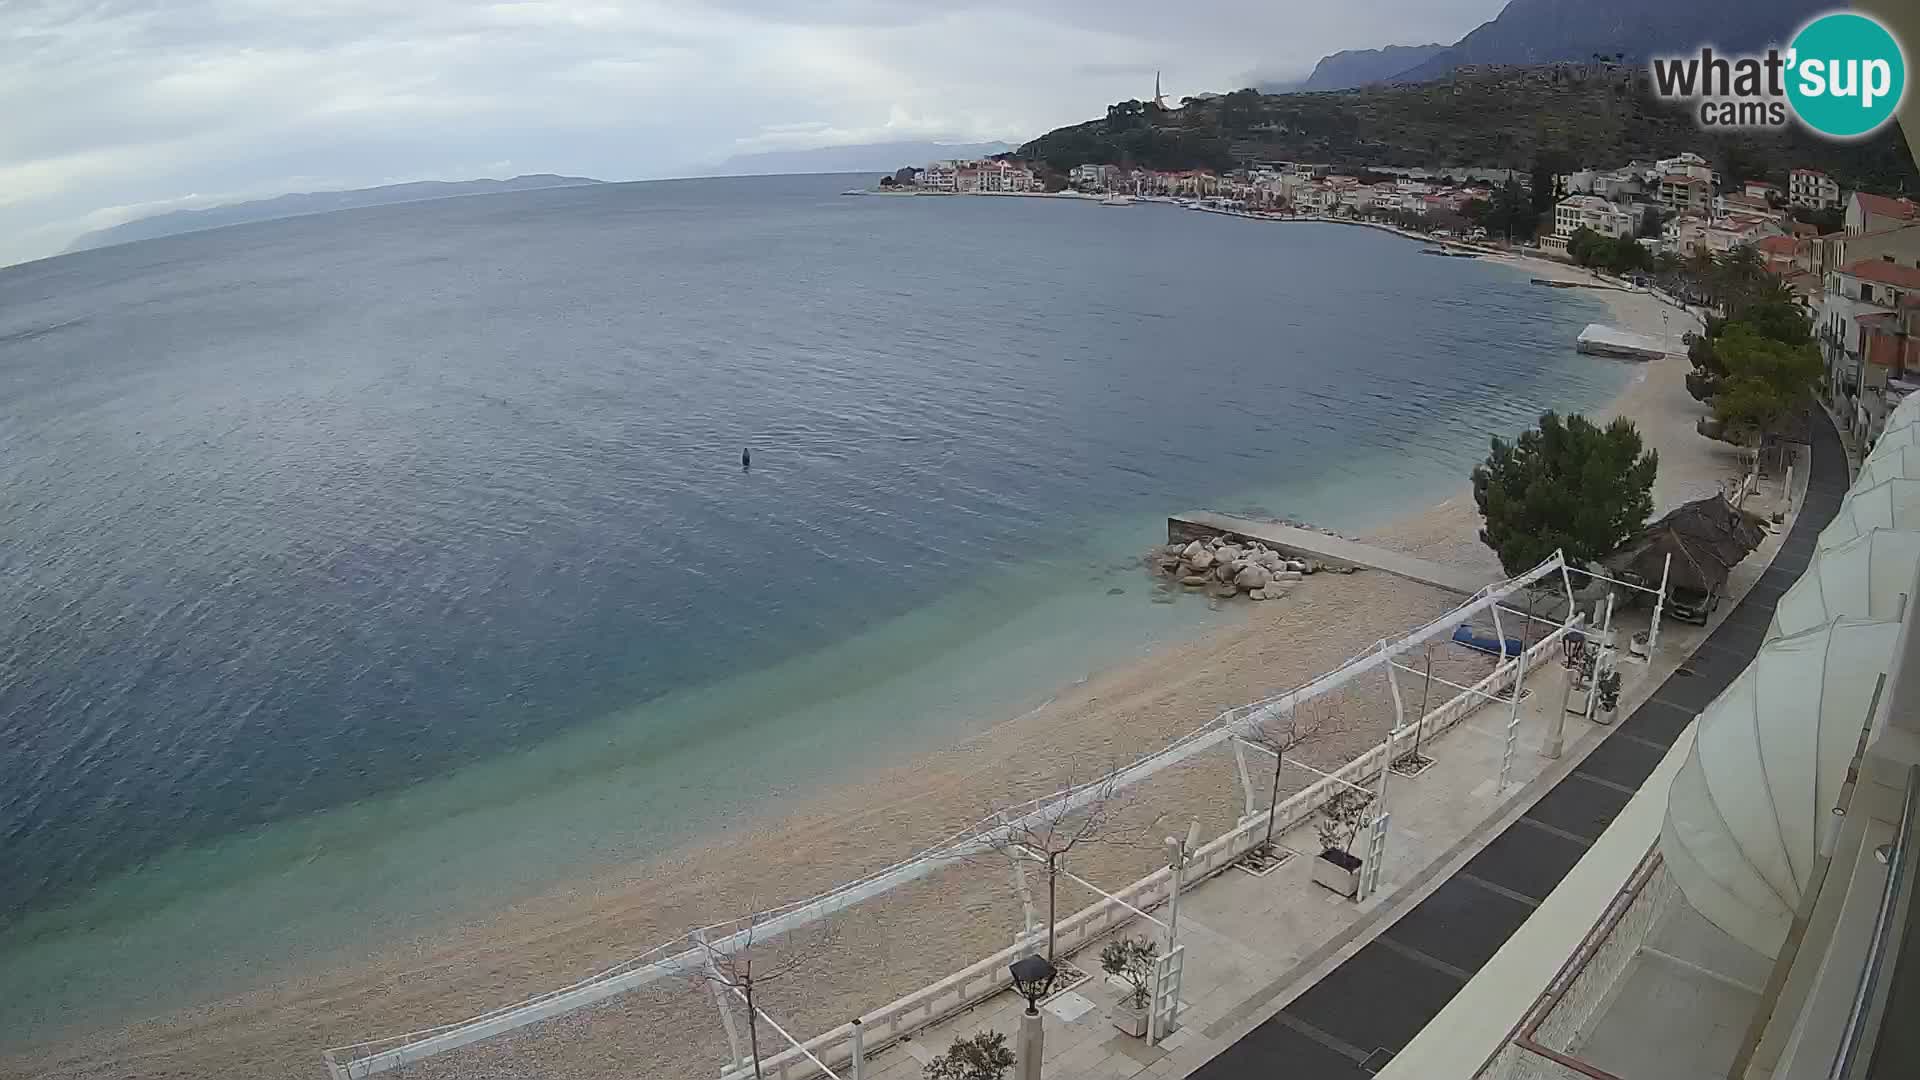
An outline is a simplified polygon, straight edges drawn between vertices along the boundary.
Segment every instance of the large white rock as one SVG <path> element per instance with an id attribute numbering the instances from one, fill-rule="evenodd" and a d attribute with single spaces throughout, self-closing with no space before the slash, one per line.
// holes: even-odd
<path id="1" fill-rule="evenodd" d="M 1214 565 L 1215 557 L 1211 551 L 1204 549 L 1191 553 L 1186 557 L 1189 565 L 1197 572 L 1204 572 L 1208 570 Z"/>
<path id="2" fill-rule="evenodd" d="M 1191 559 L 1197 556 L 1207 549 L 1205 547 L 1199 539 L 1191 542 L 1182 549 L 1180 553 L 1183 558 Z"/>
<path id="3" fill-rule="evenodd" d="M 1234 580 L 1236 587 L 1249 590 L 1262 589 L 1268 584 L 1271 578 L 1269 571 L 1262 567 L 1255 565 L 1245 567 L 1239 571 Z"/>

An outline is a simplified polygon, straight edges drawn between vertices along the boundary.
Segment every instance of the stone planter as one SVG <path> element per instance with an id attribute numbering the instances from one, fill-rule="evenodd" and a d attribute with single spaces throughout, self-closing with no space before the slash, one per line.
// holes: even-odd
<path id="1" fill-rule="evenodd" d="M 1336 849 L 1327 849 L 1314 859 L 1312 865 L 1312 879 L 1317 883 L 1349 899 L 1357 896 L 1363 864 L 1362 859 Z"/>
<path id="2" fill-rule="evenodd" d="M 1147 1008 L 1133 1008 L 1123 1000 L 1115 1005 L 1110 1015 L 1111 1021 L 1116 1028 L 1129 1035 L 1136 1037 L 1143 1037 L 1147 1034 L 1149 1015 Z"/>

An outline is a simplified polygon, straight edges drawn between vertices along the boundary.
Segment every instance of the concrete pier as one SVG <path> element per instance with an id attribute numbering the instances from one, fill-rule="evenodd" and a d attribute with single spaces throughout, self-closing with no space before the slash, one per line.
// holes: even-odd
<path id="1" fill-rule="evenodd" d="M 1181 543 L 1222 534 L 1259 541 L 1285 554 L 1335 567 L 1354 567 L 1377 570 L 1412 581 L 1464 595 L 1472 595 L 1489 582 L 1458 568 L 1394 552 L 1367 544 L 1275 522 L 1265 522 L 1206 511 L 1190 511 L 1168 517 L 1168 542 Z"/>

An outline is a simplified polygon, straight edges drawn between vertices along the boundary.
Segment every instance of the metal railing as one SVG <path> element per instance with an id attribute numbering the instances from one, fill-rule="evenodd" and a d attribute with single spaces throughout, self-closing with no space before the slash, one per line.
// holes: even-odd
<path id="1" fill-rule="evenodd" d="M 1920 766 L 1909 766 L 1899 833 L 1893 841 L 1887 859 L 1887 877 L 1876 912 L 1866 958 L 1835 1059 L 1828 1074 L 1829 1080 L 1851 1080 L 1863 1074 L 1865 1063 L 1861 1052 L 1872 1048 L 1866 1037 L 1870 1031 L 1877 1035 L 1884 1023 L 1889 987 L 1882 977 L 1888 954 L 1899 947 L 1897 914 L 1903 903 L 1911 903 L 1913 847 L 1916 817 L 1916 789 L 1920 787 Z"/>

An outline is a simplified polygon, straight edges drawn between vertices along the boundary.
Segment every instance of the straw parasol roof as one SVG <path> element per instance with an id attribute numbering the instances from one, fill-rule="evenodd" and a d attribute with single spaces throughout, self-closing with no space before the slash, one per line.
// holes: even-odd
<path id="1" fill-rule="evenodd" d="M 1617 552 L 1602 561 L 1619 575 L 1657 585 L 1667 556 L 1672 556 L 1669 584 L 1674 587 L 1708 592 L 1723 586 L 1731 569 L 1752 552 L 1766 535 L 1761 519 L 1735 507 L 1718 493 L 1677 507 L 1645 528 Z"/>

